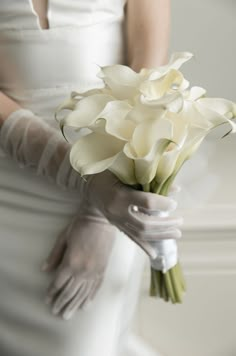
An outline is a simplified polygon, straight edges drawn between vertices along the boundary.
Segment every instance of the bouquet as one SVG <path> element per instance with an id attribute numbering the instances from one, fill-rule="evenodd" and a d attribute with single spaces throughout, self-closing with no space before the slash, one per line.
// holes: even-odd
<path id="1" fill-rule="evenodd" d="M 88 132 L 73 143 L 70 152 L 70 162 L 74 169 L 79 172 L 81 176 L 98 173 L 108 169 L 124 183 L 129 185 L 136 189 L 168 196 L 169 189 L 182 166 L 196 151 L 209 132 L 220 125 L 227 124 L 229 128 L 225 136 L 236 131 L 236 125 L 233 120 L 236 114 L 236 104 L 228 100 L 219 98 L 207 98 L 205 89 L 197 86 L 191 87 L 179 69 L 187 61 L 194 56 L 188 52 L 180 52 L 172 55 L 168 64 L 160 67 L 149 69 L 144 68 L 138 73 L 124 65 L 114 65 L 101 67 L 97 77 L 102 79 L 104 86 L 81 93 L 75 91 L 61 104 L 56 113 L 56 118 L 59 122 L 61 130 L 66 140 L 64 126 L 70 126 L 77 132 L 85 128 Z M 181 303 L 186 287 L 182 271 L 178 257 L 176 240 L 168 240 L 155 242 L 155 248 L 158 256 L 154 259 L 150 258 L 151 266 L 151 273 L 150 296 L 159 296 L 165 300 L 174 303 Z M 61 119 L 57 118 L 57 113 L 64 109 L 70 109 L 69 113 Z"/>

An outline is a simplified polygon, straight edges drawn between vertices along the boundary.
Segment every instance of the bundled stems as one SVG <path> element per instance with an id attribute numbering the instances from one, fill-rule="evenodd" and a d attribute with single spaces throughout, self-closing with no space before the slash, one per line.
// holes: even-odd
<path id="1" fill-rule="evenodd" d="M 173 304 L 178 303 L 182 303 L 183 299 L 183 295 L 186 290 L 186 285 L 182 271 L 179 261 L 175 266 L 170 269 L 165 273 L 159 270 L 151 269 L 151 275 L 149 295 L 154 297 L 158 297 L 157 296 L 166 301 L 171 301 Z M 171 176 L 164 183 L 159 185 L 154 181 L 149 184 L 143 185 L 143 190 L 166 196 L 168 195 L 169 188 L 174 180 L 175 176 Z"/>

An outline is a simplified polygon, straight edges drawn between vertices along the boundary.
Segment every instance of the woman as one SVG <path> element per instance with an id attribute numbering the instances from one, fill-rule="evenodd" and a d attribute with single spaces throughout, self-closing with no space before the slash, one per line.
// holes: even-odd
<path id="1" fill-rule="evenodd" d="M 155 258 L 155 252 L 150 242 L 150 231 L 154 231 L 151 239 L 176 238 L 181 234 L 178 228 L 182 219 L 172 218 L 154 218 L 129 209 L 130 206 L 137 206 L 150 213 L 154 211 L 173 211 L 177 205 L 173 199 L 142 192 L 137 192 L 123 185 L 111 174 L 107 172 L 89 177 L 86 184 L 71 167 L 68 156 L 70 146 L 63 138 L 53 116 L 56 107 L 74 90 L 84 91 L 102 84 L 96 76 L 98 65 L 125 63 L 137 71 L 143 67 L 157 66 L 166 63 L 169 31 L 169 3 L 165 0 L 151 0 L 147 2 L 140 0 L 84 0 L 50 1 L 34 0 L 10 1 L 2 0 L 0 9 L 1 51 L 9 61 L 2 62 L 2 78 L 0 100 L 1 126 L 0 134 L 1 154 L 0 164 L 1 168 L 0 187 L 1 198 L 0 273 L 1 288 L 0 311 L 0 355 L 5 356 L 37 356 L 41 355 L 62 356 L 125 355 L 127 333 L 138 294 L 138 289 L 145 255 L 140 247 L 151 257 Z M 52 274 L 43 274 L 39 268 L 53 246 L 52 251 L 42 269 Z M 13 81 L 9 72 L 11 66 L 19 77 Z M 48 283 L 47 299 L 49 307 L 42 303 Z M 66 319 L 73 317 L 69 324 L 62 321 L 61 316 Z M 81 311 L 90 303 L 91 308 Z M 49 306 L 55 315 L 51 315 Z"/>

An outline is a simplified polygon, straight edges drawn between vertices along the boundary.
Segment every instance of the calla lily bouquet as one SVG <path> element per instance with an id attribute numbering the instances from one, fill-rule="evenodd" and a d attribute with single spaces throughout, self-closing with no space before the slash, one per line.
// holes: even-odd
<path id="1" fill-rule="evenodd" d="M 112 172 L 124 183 L 147 192 L 151 192 L 163 195 L 168 195 L 169 190 L 177 174 L 186 160 L 191 157 L 211 130 L 223 124 L 227 124 L 229 129 L 226 135 L 236 131 L 236 124 L 232 121 L 236 114 L 236 104 L 228 100 L 217 98 L 207 98 L 205 89 L 197 86 L 190 88 L 189 83 L 184 77 L 180 70 L 181 66 L 193 56 L 190 52 L 182 52 L 172 54 L 169 64 L 151 69 L 143 69 L 138 73 L 124 65 L 114 65 L 101 67 L 98 76 L 103 80 L 104 86 L 81 93 L 72 92 L 70 98 L 61 104 L 57 111 L 64 109 L 71 110 L 64 118 L 58 119 L 63 136 L 65 126 L 71 126 L 76 132 L 87 127 L 89 133 L 81 137 L 73 143 L 70 154 L 71 165 L 81 176 L 98 173 L 108 169 Z M 154 296 L 158 295 L 165 300 L 174 303 L 181 303 L 185 287 L 185 283 L 177 253 L 176 240 L 166 240 L 155 243 L 157 251 L 157 258 L 151 261 L 151 278 L 150 295 Z"/>

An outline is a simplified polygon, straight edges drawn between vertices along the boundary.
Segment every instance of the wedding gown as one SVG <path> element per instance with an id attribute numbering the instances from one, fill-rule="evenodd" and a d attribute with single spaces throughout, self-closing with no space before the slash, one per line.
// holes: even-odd
<path id="1" fill-rule="evenodd" d="M 53 276 L 40 272 L 41 263 L 48 255 L 58 235 L 78 211 L 79 199 L 74 193 L 60 189 L 54 184 L 39 176 L 29 169 L 21 169 L 1 151 L 0 160 L 0 286 L 0 356 L 114 356 L 139 355 L 127 346 L 132 344 L 129 339 L 129 328 L 135 309 L 146 254 L 121 232 L 118 232 L 103 284 L 91 308 L 86 311 L 78 311 L 72 320 L 66 322 L 53 315 L 44 301 L 45 292 Z M 19 90 L 10 79 L 1 82 L 1 89 L 12 98 L 19 101 L 24 107 L 30 109 L 54 127 L 58 128 L 53 116 L 55 109 L 73 90 L 84 91 L 102 84 L 96 76 L 99 66 L 125 62 L 124 44 L 124 0 L 49 0 L 49 29 L 43 31 L 39 26 L 37 17 L 33 11 L 30 0 L 1 0 L 0 9 L 0 48 L 9 59 L 7 65 L 17 77 L 18 82 L 23 90 Z M 142 356 L 150 354 L 142 349 Z"/>

